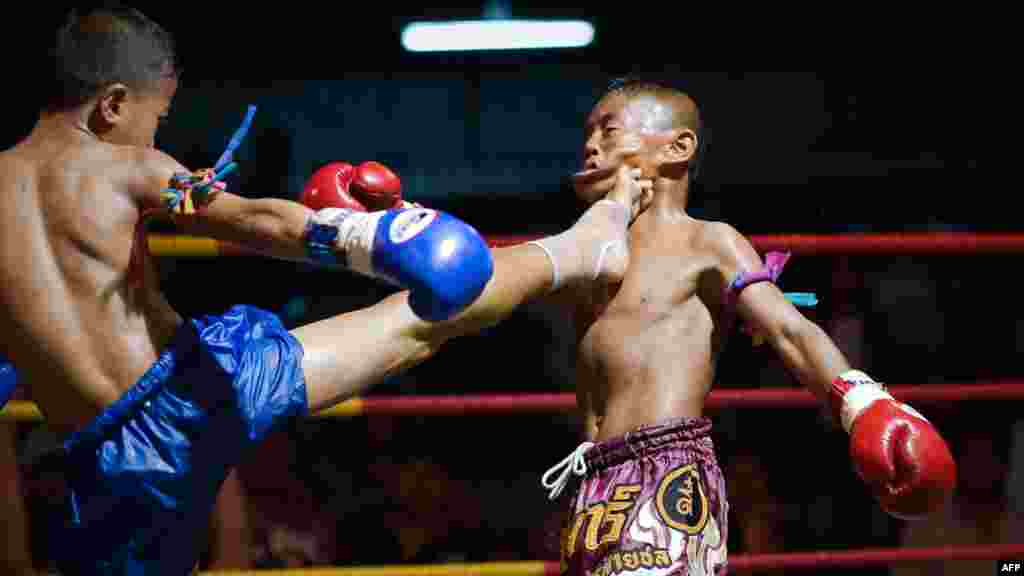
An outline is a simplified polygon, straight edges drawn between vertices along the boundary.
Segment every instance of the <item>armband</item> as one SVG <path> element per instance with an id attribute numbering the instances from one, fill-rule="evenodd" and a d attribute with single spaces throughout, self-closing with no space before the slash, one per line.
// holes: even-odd
<path id="1" fill-rule="evenodd" d="M 164 209 L 172 216 L 179 215 L 190 215 L 200 212 L 212 202 L 217 193 L 226 189 L 223 179 L 237 168 L 237 164 L 232 162 L 218 172 L 208 169 L 202 169 L 192 173 L 177 173 L 173 175 L 168 184 L 161 192 L 161 197 Z"/>
<path id="2" fill-rule="evenodd" d="M 734 313 L 734 307 L 739 295 L 747 286 L 760 282 L 769 281 L 776 284 L 792 253 L 787 252 L 768 252 L 765 257 L 765 265 L 762 269 L 752 272 L 742 272 L 731 282 L 726 291 L 724 302 L 729 325 L 731 325 Z M 815 293 L 793 292 L 786 292 L 785 296 L 792 304 L 798 307 L 815 307 L 818 301 Z M 751 337 L 754 346 L 758 346 L 764 343 L 765 339 L 764 335 L 751 325 L 746 324 L 741 327 L 742 331 Z"/>
<path id="3" fill-rule="evenodd" d="M 137 287 L 142 285 L 145 279 L 144 262 L 149 254 L 148 240 L 146 232 L 146 227 L 149 217 L 163 212 L 170 215 L 173 221 L 176 215 L 187 215 L 199 212 L 211 203 L 217 193 L 226 189 L 222 179 L 238 168 L 237 164 L 231 161 L 234 153 L 245 138 L 251 126 L 256 110 L 255 105 L 249 105 L 243 123 L 230 140 L 228 145 L 212 169 L 200 170 L 194 173 L 177 173 L 173 175 L 165 188 L 160 191 L 161 206 L 148 208 L 144 210 L 136 226 L 135 234 L 128 274 L 130 284 Z"/>
<path id="4" fill-rule="evenodd" d="M 725 302 L 727 306 L 732 307 L 742 290 L 752 284 L 765 281 L 776 283 L 791 255 L 789 252 L 769 252 L 765 258 L 765 265 L 762 269 L 752 272 L 746 271 L 741 273 L 731 282 L 726 291 Z"/>

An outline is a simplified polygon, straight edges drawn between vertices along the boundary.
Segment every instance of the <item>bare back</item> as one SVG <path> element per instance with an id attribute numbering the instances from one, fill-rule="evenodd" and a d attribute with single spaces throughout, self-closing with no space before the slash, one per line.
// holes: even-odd
<path id="1" fill-rule="evenodd" d="M 620 435 L 635 428 L 674 417 L 700 416 L 714 377 L 715 360 L 722 344 L 719 328 L 719 309 L 724 278 L 714 245 L 714 225 L 691 219 L 681 222 L 662 221 L 646 213 L 637 219 L 630 231 L 630 265 L 626 276 L 615 294 L 591 299 L 577 315 L 582 316 L 581 337 L 577 361 L 578 401 L 587 417 L 588 436 L 593 440 L 601 440 Z"/>
<path id="2" fill-rule="evenodd" d="M 136 382 L 158 356 L 181 320 L 155 288 L 152 262 L 146 262 L 147 289 L 131 289 L 128 278 L 134 232 L 141 213 L 128 188 L 137 166 L 138 152 L 71 134 L 37 140 L 29 139 L 0 155 L 0 329 L 6 334 L 0 351 L 14 363 L 20 377 L 54 429 L 73 429 L 90 420 Z"/>

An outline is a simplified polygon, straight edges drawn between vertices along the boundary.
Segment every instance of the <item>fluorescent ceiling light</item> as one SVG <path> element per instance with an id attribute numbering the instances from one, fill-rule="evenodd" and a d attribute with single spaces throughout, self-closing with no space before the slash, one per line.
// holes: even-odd
<path id="1" fill-rule="evenodd" d="M 536 49 L 567 48 L 587 46 L 593 41 L 594 29 L 589 22 L 578 20 L 511 20 L 489 19 L 476 21 L 421 22 L 407 24 L 402 33 L 401 40 L 404 47 L 412 52 Z"/>

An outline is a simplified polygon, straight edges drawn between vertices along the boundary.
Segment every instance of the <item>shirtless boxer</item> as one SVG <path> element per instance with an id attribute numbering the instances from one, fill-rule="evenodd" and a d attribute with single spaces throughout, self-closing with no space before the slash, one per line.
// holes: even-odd
<path id="1" fill-rule="evenodd" d="M 51 426 L 67 438 L 46 460 L 60 466 L 68 485 L 65 515 L 49 546 L 63 572 L 79 574 L 184 574 L 195 568 L 218 487 L 238 461 L 284 420 L 324 409 L 430 357 L 448 339 L 495 324 L 526 300 L 545 294 L 553 282 L 622 277 L 626 266 L 626 228 L 642 186 L 624 169 L 613 192 L 543 250 L 527 245 L 491 251 L 475 230 L 447 214 L 422 208 L 364 211 L 345 194 L 334 204 L 312 207 L 282 199 L 248 199 L 212 185 L 211 171 L 191 172 L 153 147 L 158 124 L 166 115 L 178 83 L 171 37 L 143 15 L 130 9 L 107 9 L 70 17 L 57 35 L 54 84 L 31 134 L 0 156 L 0 331 L 0 353 L 9 360 Z M 408 288 L 371 307 L 286 331 L 276 316 L 251 306 L 234 306 L 221 314 L 182 319 L 158 290 L 153 261 L 134 257 L 144 245 L 143 217 L 172 217 L 184 232 L 243 243 L 269 256 L 339 266 Z"/>
<path id="2" fill-rule="evenodd" d="M 598 102 L 585 122 L 585 169 L 574 177 L 578 197 L 593 203 L 611 188 L 616 169 L 624 165 L 641 169 L 641 177 L 655 182 L 629 232 L 630 265 L 624 280 L 610 290 L 566 287 L 578 305 L 578 404 L 585 417 L 587 441 L 541 479 L 554 500 L 574 474 L 582 477 L 574 491 L 562 536 L 562 570 L 568 574 L 724 574 L 727 567 L 727 486 L 716 460 L 704 404 L 714 379 L 716 358 L 722 350 L 734 318 L 745 323 L 774 348 L 797 379 L 829 407 L 849 435 L 854 467 L 890 514 L 912 518 L 935 510 L 953 487 L 956 467 L 945 443 L 933 426 L 912 408 L 893 400 L 884 387 L 851 366 L 821 328 L 804 317 L 775 284 L 787 255 L 769 254 L 764 263 L 750 243 L 728 224 L 697 220 L 686 213 L 691 166 L 697 161 L 700 126 L 698 106 L 687 94 L 651 83 L 632 81 L 613 86 Z"/>

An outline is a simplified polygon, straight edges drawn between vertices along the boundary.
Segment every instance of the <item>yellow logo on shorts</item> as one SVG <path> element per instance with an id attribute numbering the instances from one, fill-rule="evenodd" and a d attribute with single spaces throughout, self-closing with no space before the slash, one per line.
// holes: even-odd
<path id="1" fill-rule="evenodd" d="M 699 534 L 707 524 L 709 513 L 708 500 L 696 464 L 688 464 L 672 471 L 663 478 L 659 486 L 656 497 L 656 508 L 660 517 L 668 526 L 691 535 Z"/>

